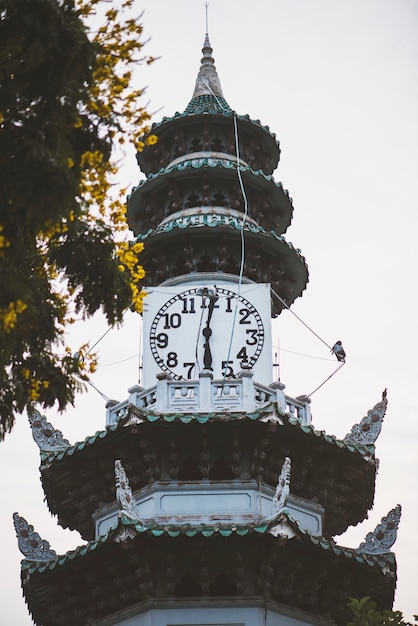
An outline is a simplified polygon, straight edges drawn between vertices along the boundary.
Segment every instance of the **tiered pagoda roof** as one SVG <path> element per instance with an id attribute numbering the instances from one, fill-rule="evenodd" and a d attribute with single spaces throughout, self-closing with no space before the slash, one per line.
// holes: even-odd
<path id="1" fill-rule="evenodd" d="M 241 231 L 245 233 L 246 250 L 244 272 L 244 279 L 259 282 L 268 282 L 286 305 L 278 299 L 273 303 L 273 315 L 278 315 L 285 305 L 289 306 L 305 289 L 308 279 L 307 265 L 301 253 L 285 240 L 284 234 L 291 222 L 293 210 L 292 200 L 281 184 L 274 181 L 272 173 L 278 163 L 280 151 L 276 137 L 264 126 L 246 116 L 238 116 L 230 107 L 224 98 L 214 63 L 209 39 L 206 35 L 201 67 L 192 99 L 184 111 L 153 125 L 149 132 L 158 136 L 157 144 L 147 145 L 138 156 L 138 162 L 147 178 L 134 189 L 128 201 L 128 221 L 138 240 L 147 242 L 141 258 L 147 270 L 146 284 L 155 286 L 165 281 L 195 272 L 219 272 L 239 276 L 241 260 Z"/>

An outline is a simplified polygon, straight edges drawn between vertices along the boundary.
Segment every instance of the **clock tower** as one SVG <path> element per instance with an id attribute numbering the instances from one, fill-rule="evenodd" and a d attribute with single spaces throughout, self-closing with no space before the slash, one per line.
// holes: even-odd
<path id="1" fill-rule="evenodd" d="M 246 116 L 239 116 L 229 106 L 224 98 L 212 55 L 212 49 L 206 34 L 201 66 L 192 98 L 185 111 L 154 125 L 151 132 L 159 137 L 156 145 L 146 147 L 138 156 L 138 161 L 147 178 L 135 188 L 128 201 L 128 220 L 139 241 L 145 242 L 145 249 L 142 258 L 147 271 L 148 292 L 144 312 L 144 353 L 142 382 L 146 387 L 152 385 L 158 372 L 165 372 L 175 380 L 197 379 L 204 370 L 212 373 L 215 379 L 235 379 L 241 371 L 253 371 L 255 380 L 272 384 L 271 319 L 298 297 L 306 286 L 308 274 L 304 258 L 284 238 L 293 210 L 291 199 L 280 183 L 274 181 L 272 173 L 279 160 L 279 144 L 268 128 Z"/>
<path id="2" fill-rule="evenodd" d="M 47 504 L 62 526 L 78 530 L 86 544 L 59 557 L 21 516 L 13 516 L 22 553 L 22 587 L 34 623 L 45 626 L 216 626 L 343 626 L 348 622 L 347 601 L 368 595 L 382 610 L 392 608 L 396 578 L 396 561 L 390 549 L 395 540 L 401 507 L 395 507 L 357 549 L 338 547 L 333 537 L 365 519 L 373 503 L 377 465 L 374 446 L 387 408 L 386 394 L 342 440 L 312 428 L 309 397 L 287 397 L 284 384 L 273 379 L 270 323 L 305 290 L 309 274 L 304 258 L 284 237 L 294 211 L 288 192 L 272 176 L 280 157 L 279 144 L 267 126 L 231 109 L 222 92 L 207 34 L 194 93 L 185 110 L 153 125 L 150 132 L 158 137 L 156 145 L 147 145 L 137 158 L 144 177 L 128 199 L 128 221 L 137 241 L 145 243 L 141 261 L 146 269 L 143 323 L 143 359 L 140 383 L 130 387 L 127 400 L 107 404 L 106 429 L 79 443 L 71 444 L 36 411 L 30 419 L 34 437 L 41 450 L 41 476 Z"/>

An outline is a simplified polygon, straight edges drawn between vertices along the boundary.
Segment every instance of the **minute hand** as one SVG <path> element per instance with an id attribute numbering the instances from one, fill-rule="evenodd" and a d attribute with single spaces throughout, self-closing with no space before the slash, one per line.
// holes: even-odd
<path id="1" fill-rule="evenodd" d="M 205 328 L 203 329 L 202 333 L 205 339 L 204 348 L 204 354 L 203 361 L 205 370 L 206 369 L 212 370 L 212 356 L 209 341 L 212 334 L 212 329 L 210 328 L 210 324 L 214 309 L 215 304 L 218 299 L 218 296 L 212 296 L 209 303 L 208 308 L 208 315 Z"/>

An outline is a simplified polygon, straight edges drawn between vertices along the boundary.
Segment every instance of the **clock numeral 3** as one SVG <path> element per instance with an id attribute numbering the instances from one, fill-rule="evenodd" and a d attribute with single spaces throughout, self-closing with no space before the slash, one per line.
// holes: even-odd
<path id="1" fill-rule="evenodd" d="M 256 329 L 246 329 L 246 334 L 249 335 L 247 334 L 251 335 L 251 337 L 246 339 L 246 344 L 249 345 L 255 345 L 257 342 L 258 330 Z"/>

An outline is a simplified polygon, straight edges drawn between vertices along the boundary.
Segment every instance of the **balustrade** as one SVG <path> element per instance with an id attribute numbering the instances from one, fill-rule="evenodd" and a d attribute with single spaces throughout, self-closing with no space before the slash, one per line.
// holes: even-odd
<path id="1" fill-rule="evenodd" d="M 123 402 L 109 401 L 107 405 L 107 417 L 106 422 L 108 426 L 114 424 L 125 415 L 130 404 L 140 409 L 164 414 L 177 413 L 240 411 L 251 412 L 270 403 L 276 403 L 279 415 L 287 414 L 296 419 L 303 425 L 311 424 L 310 399 L 306 396 L 300 396 L 294 399 L 284 394 L 285 386 L 279 382 L 266 386 L 253 381 L 253 375 L 251 371 L 243 370 L 236 379 L 214 380 L 211 371 L 203 371 L 199 376 L 199 380 L 172 380 L 168 374 L 163 373 L 158 376 L 157 384 L 153 388 L 145 389 L 137 385 L 129 389 L 129 398 Z"/>

